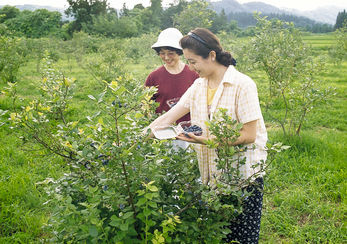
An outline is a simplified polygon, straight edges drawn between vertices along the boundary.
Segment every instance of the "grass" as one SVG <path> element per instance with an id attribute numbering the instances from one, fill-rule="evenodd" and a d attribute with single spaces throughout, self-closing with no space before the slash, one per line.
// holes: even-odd
<path id="1" fill-rule="evenodd" d="M 346 157 L 347 141 L 346 127 L 347 115 L 346 91 L 347 75 L 342 71 L 347 69 L 347 62 L 337 65 L 327 64 L 327 71 L 318 75 L 325 87 L 334 86 L 336 94 L 308 115 L 301 136 L 294 138 L 283 138 L 282 133 L 276 129 L 269 129 L 269 139 L 275 141 L 282 141 L 287 145 L 292 145 L 289 150 L 281 154 L 271 166 L 265 180 L 264 206 L 262 219 L 260 243 L 345 243 L 347 238 L 346 223 L 346 180 L 347 155 Z M 328 47 L 333 44 L 333 35 L 311 35 L 304 37 L 304 41 L 311 45 L 314 49 L 324 55 Z"/>
<path id="2" fill-rule="evenodd" d="M 48 157 L 44 157 L 33 152 L 22 151 L 23 145 L 17 138 L 11 137 L 10 132 L 0 128 L 1 138 L 7 138 L 1 140 L 0 155 L 1 155 L 0 164 L 0 243 L 30 243 L 42 234 L 42 226 L 46 222 L 49 215 L 49 210 L 44 208 L 43 204 L 47 199 L 44 193 L 36 187 L 36 183 L 43 180 L 48 177 L 54 177 L 61 172 L 61 167 Z"/>
<path id="3" fill-rule="evenodd" d="M 277 160 L 271 165 L 271 169 L 266 177 L 265 186 L 264 206 L 261 229 L 261 243 L 344 243 L 347 234 L 345 229 L 346 185 L 346 175 L 345 171 L 347 159 L 345 154 L 347 137 L 345 133 L 329 130 L 306 131 L 298 138 L 287 139 L 282 137 L 281 133 L 270 133 L 270 139 L 283 141 L 288 145 L 292 145 L 291 149 L 281 154 Z"/>
<path id="4" fill-rule="evenodd" d="M 290 149 L 280 154 L 276 161 L 272 163 L 265 180 L 264 205 L 261 228 L 260 243 L 345 243 L 347 236 L 345 223 L 346 219 L 346 145 L 347 139 L 346 128 L 347 110 L 346 102 L 347 62 L 338 65 L 328 64 L 326 72 L 319 74 L 325 85 L 336 87 L 336 95 L 318 108 L 308 115 L 304 128 L 300 137 L 290 138 L 283 138 L 281 131 L 273 124 L 267 122 L 270 141 L 282 141 L 287 145 L 291 145 Z M 20 139 L 13 137 L 10 130 L 5 127 L 0 127 L 0 243 L 37 243 L 46 234 L 42 228 L 47 222 L 50 212 L 43 203 L 50 199 L 37 183 L 48 177 L 57 177 L 63 173 L 63 163 L 41 153 L 42 151 L 25 147 Z M 76 78 L 76 95 L 73 99 L 71 116 L 75 118 L 84 118 L 95 110 L 86 95 L 100 93 L 102 88 L 83 67 L 79 66 L 73 59 L 69 63 L 65 58 L 58 61 L 59 67 L 66 72 L 68 76 Z M 18 93 L 29 101 L 38 94 L 37 89 L 40 78 L 40 74 L 36 72 L 36 63 L 33 59 L 21 67 L 18 85 Z M 316 53 L 325 54 L 334 41 L 334 37 L 330 35 L 306 35 L 303 40 L 312 46 Z M 146 76 L 156 64 L 150 64 L 141 61 L 137 64 L 128 62 L 127 69 L 132 71 L 142 86 Z M 7 109 L 10 105 L 9 101 L 0 95 L 0 109 Z M 261 81 L 263 74 L 257 73 L 249 74 L 256 82 Z M 0 84 L 1 89 L 6 85 Z"/>

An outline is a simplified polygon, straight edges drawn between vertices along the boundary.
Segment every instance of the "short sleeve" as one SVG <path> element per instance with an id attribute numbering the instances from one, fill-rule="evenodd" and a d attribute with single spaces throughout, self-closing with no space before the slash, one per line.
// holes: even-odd
<path id="1" fill-rule="evenodd" d="M 252 81 L 251 82 L 247 82 L 245 86 L 242 87 L 240 93 L 238 97 L 237 106 L 237 111 L 236 111 L 239 122 L 240 122 L 244 124 L 262 118 L 262 116 L 259 101 L 256 84 Z"/>
<path id="2" fill-rule="evenodd" d="M 152 76 L 153 75 L 149 74 L 145 82 L 145 86 L 147 87 L 154 86 L 154 82 L 153 81 Z"/>

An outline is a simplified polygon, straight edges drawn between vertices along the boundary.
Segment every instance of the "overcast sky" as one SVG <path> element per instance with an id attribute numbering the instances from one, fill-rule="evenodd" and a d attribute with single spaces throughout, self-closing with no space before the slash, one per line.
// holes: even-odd
<path id="1" fill-rule="evenodd" d="M 258 1 L 268 3 L 275 6 L 282 8 L 292 8 L 300 10 L 312 10 L 323 6 L 332 5 L 339 6 L 347 10 L 347 0 L 286 0 L 238 0 L 238 2 L 242 3 Z M 16 5 L 31 4 L 64 8 L 64 9 L 68 7 L 67 0 L 0 0 L 0 5 Z M 127 8 L 132 8 L 135 4 L 142 3 L 145 7 L 150 5 L 150 0 L 108 0 L 108 3 L 110 3 L 110 6 L 116 8 L 120 9 L 125 1 Z M 176 0 L 162 0 L 163 5 L 166 6 L 170 3 L 174 2 Z M 214 0 L 212 1 L 218 1 Z"/>

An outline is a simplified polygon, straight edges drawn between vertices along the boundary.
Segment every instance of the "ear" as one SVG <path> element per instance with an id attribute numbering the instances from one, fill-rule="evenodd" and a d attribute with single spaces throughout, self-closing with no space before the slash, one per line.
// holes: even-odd
<path id="1" fill-rule="evenodd" d="M 210 59 L 213 61 L 217 60 L 216 59 L 216 52 L 215 51 L 211 51 L 209 54 Z"/>

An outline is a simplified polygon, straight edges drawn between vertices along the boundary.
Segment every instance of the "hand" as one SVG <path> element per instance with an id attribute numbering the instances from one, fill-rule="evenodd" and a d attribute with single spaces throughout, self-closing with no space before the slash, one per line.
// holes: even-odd
<path id="1" fill-rule="evenodd" d="M 195 134 L 191 132 L 186 134 L 182 133 L 180 134 L 175 138 L 177 139 L 193 143 L 206 144 L 206 142 L 208 139 L 207 137 L 203 136 L 199 136 L 193 135 Z"/>
<path id="2" fill-rule="evenodd" d="M 154 137 L 154 135 L 151 128 L 149 126 L 143 129 L 145 130 L 142 131 L 142 135 L 145 136 L 147 135 L 148 131 L 149 129 L 150 131 L 148 135 L 145 139 L 146 140 Z"/>

